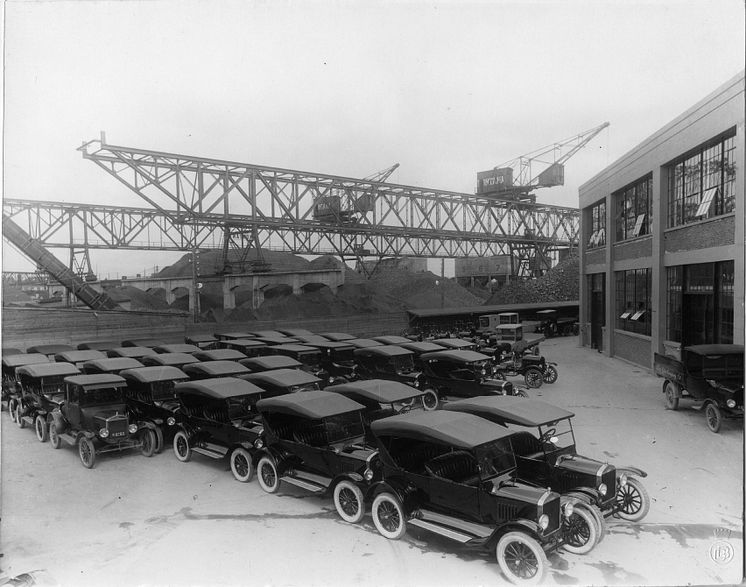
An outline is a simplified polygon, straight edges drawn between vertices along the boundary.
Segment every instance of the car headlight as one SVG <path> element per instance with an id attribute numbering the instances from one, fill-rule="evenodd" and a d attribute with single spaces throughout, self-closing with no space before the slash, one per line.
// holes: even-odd
<path id="1" fill-rule="evenodd" d="M 608 489 L 606 485 L 607 484 L 602 483 L 598 486 L 598 490 L 601 495 L 604 496 L 607 494 Z"/>
<path id="2" fill-rule="evenodd" d="M 109 435 L 109 431 L 108 429 L 104 427 L 99 430 L 99 436 L 102 438 L 107 438 Z"/>
<path id="3" fill-rule="evenodd" d="M 544 530 L 548 527 L 549 523 L 549 516 L 546 514 L 542 514 L 539 518 L 538 522 L 539 526 L 542 530 Z"/>
<path id="4" fill-rule="evenodd" d="M 573 515 L 574 511 L 574 507 L 573 503 L 569 502 L 567 503 L 566 503 L 563 509 L 564 514 L 566 518 L 570 518 Z"/>
<path id="5" fill-rule="evenodd" d="M 176 422 L 174 417 L 168 417 L 166 422 L 168 426 L 172 426 L 175 425 L 175 421 Z"/>
<path id="6" fill-rule="evenodd" d="M 736 403 L 735 400 L 731 399 L 728 399 L 726 403 L 727 407 L 731 408 L 735 408 L 736 407 Z"/>
<path id="7" fill-rule="evenodd" d="M 623 474 L 620 475 L 619 480 L 619 484 L 621 487 L 625 487 L 627 485 L 628 479 L 627 475 L 623 473 Z"/>
<path id="8" fill-rule="evenodd" d="M 254 441 L 254 445 L 256 449 L 260 449 L 263 448 L 264 444 L 263 440 L 260 438 L 258 438 Z"/>
<path id="9" fill-rule="evenodd" d="M 369 468 L 366 468 L 363 475 L 366 481 L 371 481 L 374 475 L 373 471 Z"/>
<path id="10" fill-rule="evenodd" d="M 129 433 L 133 434 L 137 432 L 138 428 L 139 427 L 135 424 L 130 424 L 128 427 L 128 429 Z"/>

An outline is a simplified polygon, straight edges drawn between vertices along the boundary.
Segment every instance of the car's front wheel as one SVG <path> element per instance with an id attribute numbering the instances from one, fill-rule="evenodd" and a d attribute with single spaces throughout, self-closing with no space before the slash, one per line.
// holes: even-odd
<path id="1" fill-rule="evenodd" d="M 601 542 L 605 536 L 606 532 L 606 523 L 603 514 L 597 505 L 593 504 L 587 505 L 589 513 L 593 516 L 597 529 L 597 544 Z"/>
<path id="2" fill-rule="evenodd" d="M 542 386 L 543 380 L 543 374 L 541 370 L 537 367 L 532 367 L 527 368 L 524 373 L 524 378 L 526 385 L 530 388 L 538 388 Z"/>
<path id="3" fill-rule="evenodd" d="M 544 383 L 551 384 L 555 383 L 558 379 L 558 372 L 557 368 L 553 365 L 547 365 L 545 371 L 543 375 L 543 379 Z"/>
<path id="4" fill-rule="evenodd" d="M 650 507 L 650 499 L 648 494 L 642 483 L 637 478 L 629 477 L 625 486 L 620 486 L 617 491 L 616 498 L 619 507 L 618 516 L 626 520 L 636 522 L 642 520 L 648 512 Z"/>
<path id="5" fill-rule="evenodd" d="M 38 440 L 42 443 L 48 441 L 48 427 L 46 421 L 43 416 L 37 415 L 35 419 L 35 429 Z"/>
<path id="6" fill-rule="evenodd" d="M 538 542 L 530 536 L 522 532 L 515 531 L 507 533 L 500 538 L 496 547 L 496 558 L 501 570 L 507 579 L 514 584 L 538 584 L 542 582 L 548 563 L 545 553 Z"/>
<path id="7" fill-rule="evenodd" d="M 61 445 L 61 440 L 57 431 L 56 423 L 53 421 L 48 424 L 48 434 L 51 445 L 53 449 L 59 449 Z"/>
<path id="8" fill-rule="evenodd" d="M 15 411 L 17 403 L 15 400 L 12 399 L 8 401 L 8 410 L 11 420 L 11 421 L 15 422 L 16 420 Z"/>
<path id="9" fill-rule="evenodd" d="M 350 523 L 358 523 L 363 519 L 365 512 L 364 496 L 360 488 L 352 482 L 347 480 L 342 480 L 335 486 L 333 496 L 335 507 L 338 513 L 342 519 Z"/>
<path id="10" fill-rule="evenodd" d="M 679 396 L 678 396 L 675 384 L 667 380 L 664 387 L 665 401 L 665 405 L 666 409 L 673 410 L 678 410 L 679 404 Z"/>
<path id="11" fill-rule="evenodd" d="M 374 524 L 381 535 L 389 539 L 396 540 L 402 538 L 406 532 L 406 522 L 403 507 L 399 499 L 391 493 L 380 493 L 374 500 L 372 506 L 372 516 Z"/>
<path id="12" fill-rule="evenodd" d="M 429 411 L 434 410 L 438 407 L 439 403 L 439 399 L 437 394 L 433 389 L 428 389 L 423 392 L 422 400 L 424 409 Z"/>
<path id="13" fill-rule="evenodd" d="M 22 416 L 22 407 L 20 403 L 17 403 L 15 409 L 15 417 L 14 419 L 19 428 L 23 429 L 26 427 L 26 423 Z"/>
<path id="14" fill-rule="evenodd" d="M 243 448 L 239 447 L 230 452 L 230 465 L 232 473 L 236 480 L 245 483 L 252 480 L 254 473 L 254 469 L 251 454 Z"/>
<path id="15" fill-rule="evenodd" d="M 144 429 L 141 435 L 141 454 L 146 457 L 152 457 L 155 452 L 156 445 L 156 441 L 157 443 L 155 432 L 151 429 Z"/>
<path id="16" fill-rule="evenodd" d="M 276 493 L 279 491 L 280 481 L 275 462 L 271 457 L 263 456 L 259 461 L 257 467 L 257 480 L 261 488 L 268 493 Z"/>
<path id="17" fill-rule="evenodd" d="M 179 429 L 174 436 L 173 445 L 174 453 L 177 459 L 182 462 L 187 462 L 191 459 L 192 453 L 188 438 L 185 432 Z"/>
<path id="18" fill-rule="evenodd" d="M 720 430 L 722 425 L 722 414 L 720 409 L 715 403 L 708 403 L 705 409 L 705 416 L 707 425 L 710 431 L 717 434 Z"/>
<path id="19" fill-rule="evenodd" d="M 94 467 L 96 459 L 96 453 L 94 444 L 91 440 L 84 436 L 81 436 L 78 442 L 79 454 L 82 463 L 84 467 L 91 469 Z"/>
<path id="20" fill-rule="evenodd" d="M 587 511 L 583 505 L 579 503 L 575 505 L 573 513 L 570 517 L 563 517 L 562 524 L 562 532 L 564 540 L 564 549 L 573 554 L 585 554 L 591 551 L 598 541 L 598 529 L 595 521 L 591 513 Z"/>

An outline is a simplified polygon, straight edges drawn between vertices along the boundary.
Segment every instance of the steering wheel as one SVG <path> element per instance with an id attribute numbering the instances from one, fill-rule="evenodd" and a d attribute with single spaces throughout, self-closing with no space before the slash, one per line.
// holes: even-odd
<path id="1" fill-rule="evenodd" d="M 546 443 L 550 442 L 551 437 L 556 433 L 556 428 L 550 428 L 544 432 L 540 438 L 541 443 Z"/>

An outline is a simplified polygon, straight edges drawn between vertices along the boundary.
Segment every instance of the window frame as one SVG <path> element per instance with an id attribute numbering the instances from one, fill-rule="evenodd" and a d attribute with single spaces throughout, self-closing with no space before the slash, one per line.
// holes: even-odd
<path id="1" fill-rule="evenodd" d="M 651 337 L 652 327 L 651 313 L 652 309 L 652 268 L 641 268 L 615 272 L 615 289 L 616 311 L 615 328 L 622 331 L 631 332 Z"/>
<path id="2" fill-rule="evenodd" d="M 612 193 L 615 210 L 615 223 L 616 243 L 644 236 L 650 235 L 652 224 L 653 205 L 652 200 L 653 177 L 651 172 L 645 176 Z"/>

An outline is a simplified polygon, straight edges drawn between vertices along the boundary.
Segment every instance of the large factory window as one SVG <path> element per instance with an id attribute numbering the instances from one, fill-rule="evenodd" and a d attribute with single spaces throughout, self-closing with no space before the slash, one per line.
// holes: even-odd
<path id="1" fill-rule="evenodd" d="M 606 245 L 606 201 L 603 200 L 590 207 L 590 235 L 587 244 L 587 248 L 592 248 Z"/>
<path id="2" fill-rule="evenodd" d="M 673 227 L 733 212 L 735 207 L 735 179 L 736 175 L 735 154 L 735 127 L 721 136 L 698 148 L 672 164 L 668 169 L 668 226 Z"/>
<path id="3" fill-rule="evenodd" d="M 636 270 L 620 271 L 615 273 L 615 287 L 617 316 L 616 323 L 616 329 L 647 335 L 651 335 L 651 317 L 650 313 L 652 284 L 651 279 L 652 269 L 638 269 Z"/>
<path id="4" fill-rule="evenodd" d="M 616 241 L 621 241 L 649 234 L 652 216 L 652 174 L 614 193 L 613 197 L 615 204 Z"/>

